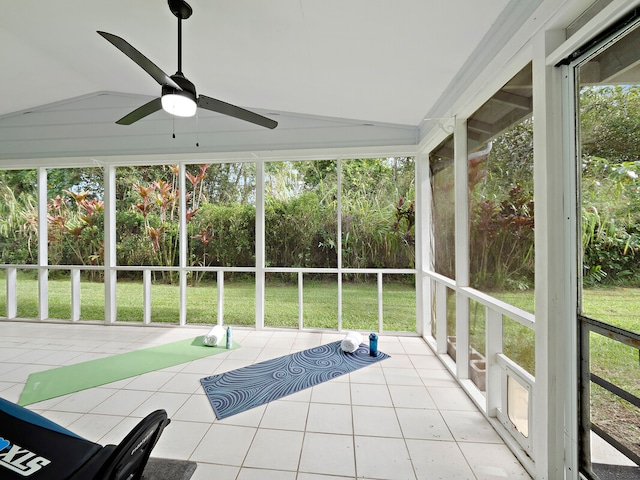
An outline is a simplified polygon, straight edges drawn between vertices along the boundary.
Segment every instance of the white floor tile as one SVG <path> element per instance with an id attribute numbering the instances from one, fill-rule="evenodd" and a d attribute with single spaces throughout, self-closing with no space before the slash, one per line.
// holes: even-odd
<path id="1" fill-rule="evenodd" d="M 403 355 L 406 353 L 402 345 L 398 342 L 393 340 L 388 337 L 379 337 L 378 346 L 379 351 L 381 351 L 389 355 L 394 356 L 399 355 Z"/>
<path id="2" fill-rule="evenodd" d="M 337 382 L 333 380 L 312 387 L 310 401 L 316 403 L 324 403 L 347 404 L 351 404 L 351 392 L 349 383 L 343 382 Z"/>
<path id="3" fill-rule="evenodd" d="M 281 398 L 280 401 L 293 402 L 304 402 L 309 403 L 313 389 L 307 388 Z"/>
<path id="4" fill-rule="evenodd" d="M 354 434 L 366 436 L 402 437 L 402 432 L 394 408 L 382 407 L 360 406 L 356 405 L 352 407 L 353 415 Z"/>
<path id="5" fill-rule="evenodd" d="M 461 387 L 432 387 L 430 385 L 427 389 L 437 407 L 442 410 L 456 410 L 477 411 L 477 409 L 471 400 L 462 389 Z"/>
<path id="6" fill-rule="evenodd" d="M 411 362 L 416 369 L 432 369 L 436 370 L 445 371 L 446 369 L 440 361 L 435 355 L 411 355 L 410 358 Z"/>
<path id="7" fill-rule="evenodd" d="M 68 426 L 69 430 L 82 437 L 93 442 L 97 442 L 123 420 L 123 416 L 104 415 L 92 414 L 85 414 Z"/>
<path id="8" fill-rule="evenodd" d="M 293 480 L 420 479 L 483 480 L 508 478 L 529 479 L 525 471 L 421 337 L 380 335 L 379 349 L 392 357 L 297 393 L 219 421 L 199 383 L 202 377 L 242 367 L 258 361 L 342 339 L 345 332 L 256 331 L 238 326 L 233 335 L 242 348 L 33 404 L 29 408 L 95 442 L 118 444 L 151 409 L 164 408 L 172 419 L 151 454 L 155 457 L 195 460 L 200 464 L 191 480 Z M 3 322 L 0 343 L 0 397 L 17 402 L 29 374 L 63 364 L 74 363 L 194 337 L 206 333 L 210 328 L 171 328 L 151 326 L 60 324 Z"/>
<path id="9" fill-rule="evenodd" d="M 307 432 L 304 436 L 304 440 L 300 462 L 299 471 L 304 472 L 323 474 L 341 476 L 348 476 L 355 477 L 355 469 L 353 437 L 349 435 L 336 435 L 317 433 L 311 433 Z"/>
<path id="10" fill-rule="evenodd" d="M 16 383 L 2 391 L 0 396 L 5 399 L 12 402 L 17 403 L 19 400 L 22 390 L 23 392 L 24 384 L 22 383 Z"/>
<path id="11" fill-rule="evenodd" d="M 398 408 L 416 408 L 435 409 L 436 406 L 429 393 L 426 387 L 422 386 L 389 385 L 389 390 L 394 406 Z"/>
<path id="12" fill-rule="evenodd" d="M 238 477 L 239 467 L 235 466 L 220 465 L 203 463 L 199 463 L 197 468 L 190 480 L 237 480 Z"/>
<path id="13" fill-rule="evenodd" d="M 27 409 L 35 411 L 41 415 L 45 416 L 48 419 L 62 426 L 62 427 L 69 428 L 70 425 L 84 415 L 81 413 L 62 412 L 56 411 L 42 411 L 31 407 L 30 405 Z M 95 439 L 91 440 L 95 442 Z"/>
<path id="14" fill-rule="evenodd" d="M 221 355 L 216 355 L 214 356 L 205 358 L 190 362 L 181 370 L 181 373 L 188 373 L 197 374 L 202 377 L 209 376 L 215 373 L 216 371 L 224 361 L 224 358 L 221 358 Z"/>
<path id="15" fill-rule="evenodd" d="M 384 368 L 384 374 L 387 385 L 416 385 L 423 386 L 423 383 L 417 371 L 413 368 Z"/>
<path id="16" fill-rule="evenodd" d="M 391 407 L 393 405 L 389 391 L 386 385 L 356 384 L 351 384 L 351 396 L 353 405 L 385 406 Z"/>
<path id="17" fill-rule="evenodd" d="M 417 369 L 419 375 L 424 385 L 428 387 L 434 386 L 439 387 L 458 387 L 457 383 L 448 372 L 445 368 L 439 370 L 435 369 Z"/>
<path id="18" fill-rule="evenodd" d="M 339 434 L 344 434 L 349 435 L 353 434 L 353 427 L 352 408 L 350 405 L 346 405 L 323 403 L 310 403 L 306 427 L 306 432 L 313 432 Z"/>
<path id="19" fill-rule="evenodd" d="M 306 425 L 309 406 L 308 402 L 296 402 L 275 401 L 268 403 L 260 424 L 260 428 L 273 429 L 304 431 Z"/>
<path id="20" fill-rule="evenodd" d="M 206 395 L 202 394 L 193 394 L 185 402 L 174 414 L 169 417 L 174 420 L 200 422 L 206 422 L 213 423 L 216 419 L 214 411 Z"/>
<path id="21" fill-rule="evenodd" d="M 116 391 L 99 387 L 87 390 L 84 390 L 68 395 L 61 401 L 55 404 L 52 409 L 57 411 L 61 411 L 87 413 L 93 408 L 101 403 L 116 393 Z"/>
<path id="22" fill-rule="evenodd" d="M 121 443 L 125 438 L 136 426 L 142 419 L 135 417 L 125 417 L 102 437 L 94 440 L 101 445 L 109 445 L 107 444 L 117 445 Z"/>
<path id="23" fill-rule="evenodd" d="M 442 410 L 441 412 L 444 419 L 457 442 L 469 442 L 492 443 L 496 444 L 503 443 L 501 439 L 486 419 L 480 412 L 466 411 L 454 411 Z"/>
<path id="24" fill-rule="evenodd" d="M 433 353 L 430 349 L 428 345 L 423 341 L 420 343 L 403 343 L 403 348 L 404 346 L 405 352 L 409 355 L 433 355 Z"/>
<path id="25" fill-rule="evenodd" d="M 231 425 L 225 425 L 218 423 L 214 423 L 210 428 L 191 456 L 191 460 L 217 464 L 241 466 L 252 442 L 256 432 L 255 428 L 246 427 Z"/>
<path id="26" fill-rule="evenodd" d="M 221 420 L 215 420 L 219 423 L 225 425 L 233 425 L 253 427 L 258 427 L 261 421 L 267 406 L 268 405 L 262 405 L 223 419 Z"/>
<path id="27" fill-rule="evenodd" d="M 297 471 L 304 433 L 291 431 L 279 430 L 273 430 L 261 428 L 257 431 L 250 448 L 244 461 L 243 467 L 248 467 L 268 469 L 276 469 L 290 471 Z"/>
<path id="28" fill-rule="evenodd" d="M 296 480 L 356 480 L 355 477 L 347 476 L 338 476 L 319 474 L 300 472 L 298 475 Z"/>
<path id="29" fill-rule="evenodd" d="M 262 469 L 250 468 L 241 468 L 236 480 L 296 480 L 296 472 L 292 471 Z"/>
<path id="30" fill-rule="evenodd" d="M 176 373 L 161 371 L 154 371 L 141 375 L 130 380 L 123 388 L 134 390 L 142 390 L 157 391 L 165 384 L 174 377 Z"/>
<path id="31" fill-rule="evenodd" d="M 111 415 L 119 415 L 123 416 L 132 415 L 136 409 L 153 395 L 153 392 L 129 390 L 117 390 L 114 394 L 98 405 L 89 411 L 92 413 Z"/>
<path id="32" fill-rule="evenodd" d="M 385 376 L 381 367 L 379 364 L 375 364 L 355 371 L 349 374 L 349 378 L 351 383 L 356 383 L 377 384 L 382 385 L 386 384 Z"/>
<path id="33" fill-rule="evenodd" d="M 446 442 L 426 440 L 414 440 L 408 439 L 407 445 L 415 471 L 418 480 L 475 480 L 475 476 L 457 444 L 454 442 Z"/>
<path id="34" fill-rule="evenodd" d="M 163 386 L 158 389 L 160 391 L 178 393 L 183 393 L 192 394 L 202 387 L 200 381 L 203 375 L 182 373 L 180 375 L 176 375 L 166 382 Z"/>
<path id="35" fill-rule="evenodd" d="M 454 438 L 450 431 L 441 414 L 438 410 L 419 409 L 395 408 L 403 434 L 404 438 L 411 439 L 421 439 L 447 441 L 454 441 Z"/>
<path id="36" fill-rule="evenodd" d="M 139 417 L 144 417 L 156 410 L 161 409 L 165 410 L 169 418 L 173 418 L 175 414 L 185 403 L 191 396 L 188 394 L 164 392 L 155 392 L 148 398 L 137 408 L 131 413 L 132 416 Z"/>
<path id="37" fill-rule="evenodd" d="M 413 468 L 408 451 L 406 447 L 404 439 L 360 436 L 355 436 L 356 458 L 356 465 L 358 478 L 382 479 L 387 480 L 416 480 Z M 384 462 L 379 460 L 384 458 Z"/>
<path id="38" fill-rule="evenodd" d="M 496 480 L 509 479 L 530 480 L 530 477 L 526 471 L 504 444 L 497 445 L 473 443 L 458 443 L 459 446 L 471 467 L 475 475 L 478 480 Z"/>
<path id="39" fill-rule="evenodd" d="M 413 368 L 413 364 L 409 358 L 406 354 L 396 354 L 391 356 L 391 357 L 380 362 L 383 369 L 392 368 Z"/>
<path id="40" fill-rule="evenodd" d="M 172 421 L 165 428 L 158 442 L 152 452 L 152 456 L 162 458 L 166 458 L 186 460 L 193 460 L 190 457 L 205 435 L 210 428 L 210 424 L 190 422 Z"/>

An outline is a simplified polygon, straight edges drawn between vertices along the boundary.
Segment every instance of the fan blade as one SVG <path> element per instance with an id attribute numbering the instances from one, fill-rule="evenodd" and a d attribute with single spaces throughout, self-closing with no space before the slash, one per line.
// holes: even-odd
<path id="1" fill-rule="evenodd" d="M 161 98 L 157 98 L 143 105 L 120 119 L 115 123 L 122 125 L 130 125 L 135 122 L 157 111 L 162 109 Z"/>
<path id="2" fill-rule="evenodd" d="M 278 124 L 277 122 L 273 120 L 258 114 L 233 105 L 213 98 L 202 95 L 200 95 L 198 99 L 198 106 L 202 108 L 253 123 L 273 130 Z"/>
<path id="3" fill-rule="evenodd" d="M 96 32 L 125 54 L 150 75 L 162 86 L 167 85 L 179 90 L 183 90 L 170 76 L 165 73 L 144 55 L 122 38 L 106 32 L 100 31 Z"/>

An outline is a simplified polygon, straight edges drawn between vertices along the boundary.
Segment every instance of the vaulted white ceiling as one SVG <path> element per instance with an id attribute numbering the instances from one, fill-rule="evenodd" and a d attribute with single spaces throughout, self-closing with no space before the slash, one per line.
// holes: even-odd
<path id="1" fill-rule="evenodd" d="M 130 126 L 114 125 L 115 120 L 160 94 L 160 86 L 138 66 L 95 32 L 101 30 L 121 36 L 171 76 L 177 69 L 177 21 L 164 0 L 22 0 L 4 3 L 0 21 L 0 63 L 3 68 L 0 96 L 0 160 L 85 155 L 107 155 L 196 151 L 195 144 L 208 151 L 216 151 L 370 145 L 415 145 L 422 121 L 480 55 L 490 58 L 500 47 L 500 32 L 515 31 L 541 0 L 189 0 L 194 15 L 183 22 L 183 72 L 196 86 L 197 92 L 257 111 L 281 122 L 273 131 L 202 110 L 197 118 L 174 120 L 162 110 Z"/>

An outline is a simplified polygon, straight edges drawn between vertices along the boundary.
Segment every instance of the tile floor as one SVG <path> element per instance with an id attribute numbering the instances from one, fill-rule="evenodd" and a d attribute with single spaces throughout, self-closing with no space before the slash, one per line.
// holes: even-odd
<path id="1" fill-rule="evenodd" d="M 343 338 L 343 334 L 288 331 L 259 331 L 235 328 L 233 337 L 242 347 L 225 353 L 35 404 L 28 407 L 97 443 L 118 443 L 143 416 L 158 408 L 164 408 L 172 420 L 151 455 L 157 457 L 189 459 L 199 463 L 192 480 L 336 480 L 355 479 L 410 480 L 433 479 L 527 479 L 531 478 L 420 337 L 381 336 L 378 347 L 392 358 L 222 421 L 217 420 L 199 383 L 199 378 Z M 201 335 L 209 328 L 33 323 L 20 322 L 0 322 L 0 396 L 17 402 L 29 373 Z"/>

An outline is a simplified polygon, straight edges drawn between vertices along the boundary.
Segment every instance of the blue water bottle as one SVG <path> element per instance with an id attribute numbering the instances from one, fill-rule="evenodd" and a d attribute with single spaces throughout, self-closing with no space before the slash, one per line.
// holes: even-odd
<path id="1" fill-rule="evenodd" d="M 378 355 L 378 335 L 375 333 L 371 333 L 369 336 L 369 342 L 370 356 L 377 357 Z"/>
<path id="2" fill-rule="evenodd" d="M 232 330 L 231 326 L 229 326 L 227 327 L 226 336 L 226 347 L 227 349 L 231 349 L 232 347 Z"/>

